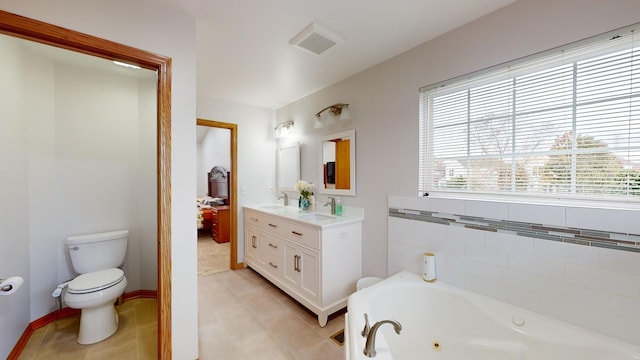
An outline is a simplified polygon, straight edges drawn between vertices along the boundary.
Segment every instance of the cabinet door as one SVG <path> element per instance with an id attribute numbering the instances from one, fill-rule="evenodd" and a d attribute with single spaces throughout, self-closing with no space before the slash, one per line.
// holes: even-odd
<path id="1" fill-rule="evenodd" d="M 300 257 L 298 266 L 300 270 L 299 272 L 300 278 L 299 288 L 304 296 L 315 301 L 319 300 L 320 284 L 320 267 L 319 252 L 304 248 L 300 248 L 298 253 Z"/>
<path id="2" fill-rule="evenodd" d="M 258 231 L 252 228 L 245 227 L 245 257 L 251 260 L 257 260 L 258 238 L 260 236 Z"/>
<path id="3" fill-rule="evenodd" d="M 299 278 L 299 271 L 300 271 L 298 267 L 299 261 L 298 247 L 291 243 L 287 241 L 283 242 L 284 252 L 284 270 L 283 274 L 284 278 L 284 282 L 289 286 L 294 288 L 298 288 Z"/>
<path id="4" fill-rule="evenodd" d="M 316 301 L 319 299 L 320 284 L 319 275 L 320 277 L 319 267 L 320 263 L 319 258 L 319 252 L 305 248 L 288 241 L 283 242 L 285 262 L 284 260 L 284 272 L 283 274 L 285 283 L 309 300 Z"/>

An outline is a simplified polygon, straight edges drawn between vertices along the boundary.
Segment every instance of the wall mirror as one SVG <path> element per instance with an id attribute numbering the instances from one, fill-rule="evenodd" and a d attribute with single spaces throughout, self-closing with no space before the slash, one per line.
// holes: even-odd
<path id="1" fill-rule="evenodd" d="M 295 184 L 300 178 L 300 146 L 299 142 L 280 145 L 277 149 L 276 166 L 276 179 L 278 192 L 289 191 L 295 191 Z"/>
<path id="2" fill-rule="evenodd" d="M 319 193 L 333 195 L 356 196 L 356 175 L 355 150 L 356 146 L 355 129 L 345 131 L 325 136 L 321 138 L 320 161 L 320 178 L 318 183 L 323 185 L 318 187 Z"/>

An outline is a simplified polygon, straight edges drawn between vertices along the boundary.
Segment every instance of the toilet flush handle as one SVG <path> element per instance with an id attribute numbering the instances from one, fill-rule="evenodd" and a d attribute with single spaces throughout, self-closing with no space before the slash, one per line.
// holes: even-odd
<path id="1" fill-rule="evenodd" d="M 75 247 L 71 247 L 70 250 L 74 250 L 75 251 L 79 250 L 79 247 L 77 246 L 73 246 Z"/>

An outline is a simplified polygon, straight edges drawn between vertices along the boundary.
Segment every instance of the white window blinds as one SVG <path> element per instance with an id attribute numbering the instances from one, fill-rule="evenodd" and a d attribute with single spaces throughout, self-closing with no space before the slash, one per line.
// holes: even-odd
<path id="1" fill-rule="evenodd" d="M 502 193 L 559 197 L 578 197 L 625 200 L 640 200 L 640 48 L 634 26 L 616 32 L 591 39 L 421 89 L 420 94 L 420 146 L 419 193 L 437 191 L 487 193 Z"/>

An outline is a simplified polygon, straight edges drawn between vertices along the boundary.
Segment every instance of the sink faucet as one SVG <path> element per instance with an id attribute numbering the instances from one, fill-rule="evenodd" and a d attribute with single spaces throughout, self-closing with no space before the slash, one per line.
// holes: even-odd
<path id="1" fill-rule="evenodd" d="M 288 202 L 288 197 L 287 193 L 283 192 L 282 195 L 283 196 L 277 197 L 277 200 L 284 199 L 284 205 L 285 207 L 289 205 Z"/>
<path id="2" fill-rule="evenodd" d="M 333 215 L 335 215 L 336 202 L 334 197 L 329 196 L 330 201 L 324 204 L 324 206 L 330 206 L 331 212 L 329 212 Z"/>
<path id="3" fill-rule="evenodd" d="M 364 355 L 368 357 L 376 357 L 375 344 L 375 338 L 378 328 L 385 323 L 389 323 L 393 325 L 395 330 L 396 334 L 400 334 L 402 327 L 398 321 L 394 320 L 383 320 L 375 323 L 371 328 L 367 336 L 364 352 Z"/>

